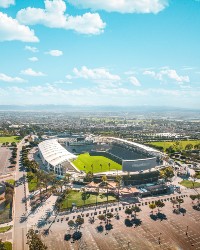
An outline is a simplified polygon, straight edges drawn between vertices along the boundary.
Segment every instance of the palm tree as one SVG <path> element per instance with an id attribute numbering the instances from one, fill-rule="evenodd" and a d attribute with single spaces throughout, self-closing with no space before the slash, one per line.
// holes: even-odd
<path id="1" fill-rule="evenodd" d="M 179 210 L 180 208 L 180 204 L 181 204 L 185 201 L 181 198 L 178 198 L 177 201 L 179 205 Z"/>
<path id="2" fill-rule="evenodd" d="M 119 209 L 119 204 L 120 200 L 119 189 L 120 191 L 122 177 L 119 175 L 117 175 L 116 178 L 116 186 L 118 190 L 118 211 Z"/>
<path id="3" fill-rule="evenodd" d="M 100 164 L 101 170 L 102 173 L 102 164 Z"/>
<path id="4" fill-rule="evenodd" d="M 173 209 L 175 204 L 176 205 L 178 203 L 176 199 L 172 199 L 171 202 L 173 205 Z"/>
<path id="5" fill-rule="evenodd" d="M 153 215 L 153 211 L 156 207 L 156 204 L 155 203 L 151 203 L 150 205 L 149 203 L 149 208 L 152 209 L 152 213 Z"/>
<path id="6" fill-rule="evenodd" d="M 97 206 L 97 200 L 99 193 L 99 188 L 100 187 L 96 188 L 96 208 Z"/>
<path id="7" fill-rule="evenodd" d="M 107 193 L 107 200 L 106 213 L 107 214 L 108 198 L 108 187 L 107 176 L 105 175 L 103 176 L 102 177 L 102 182 L 106 185 Z"/>
<path id="8" fill-rule="evenodd" d="M 92 170 L 92 175 L 93 173 L 93 167 L 94 169 L 93 163 L 91 166 Z"/>

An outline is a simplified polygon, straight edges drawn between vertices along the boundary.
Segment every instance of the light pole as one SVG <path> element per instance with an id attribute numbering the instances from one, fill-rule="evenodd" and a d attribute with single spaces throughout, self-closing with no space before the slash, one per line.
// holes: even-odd
<path id="1" fill-rule="evenodd" d="M 188 235 L 188 227 L 187 225 L 186 232 L 185 234 Z"/>
<path id="2" fill-rule="evenodd" d="M 160 246 L 161 243 L 161 234 L 162 234 L 161 232 L 158 238 L 158 242 Z"/>

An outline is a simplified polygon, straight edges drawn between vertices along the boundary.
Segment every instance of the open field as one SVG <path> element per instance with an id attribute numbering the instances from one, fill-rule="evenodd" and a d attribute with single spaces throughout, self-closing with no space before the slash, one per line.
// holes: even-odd
<path id="1" fill-rule="evenodd" d="M 90 156 L 89 153 L 85 153 L 78 156 L 78 158 L 72 163 L 80 170 L 82 170 L 86 172 L 93 171 L 94 173 L 103 172 L 109 171 L 109 165 L 108 165 L 110 162 L 110 170 L 122 170 L 122 166 L 119 164 L 105 157 L 101 156 Z M 91 165 L 93 165 L 93 170 L 91 166 Z M 102 168 L 101 166 L 102 164 Z"/>
<path id="2" fill-rule="evenodd" d="M 188 188 L 193 188 L 193 182 L 194 181 L 184 180 L 180 182 L 180 184 Z M 199 188 L 200 187 L 200 183 L 199 182 L 195 182 L 194 185 L 195 188 Z"/>
<path id="3" fill-rule="evenodd" d="M 175 142 L 173 141 L 167 142 L 169 141 L 160 141 L 162 142 L 158 141 L 160 142 L 149 142 L 148 145 L 153 145 L 161 147 L 163 147 L 164 151 L 171 146 L 173 146 Z M 198 144 L 200 144 L 200 140 L 187 140 L 189 141 L 185 140 L 187 141 L 180 141 L 182 148 L 185 149 L 185 146 L 188 144 L 192 144 L 194 146 Z"/>
<path id="4" fill-rule="evenodd" d="M 9 142 L 10 143 L 14 142 L 18 142 L 22 139 L 18 136 L 10 136 L 6 137 L 0 137 L 0 143 L 4 143 Z"/>
<path id="5" fill-rule="evenodd" d="M 73 203 L 77 204 L 75 205 L 79 207 L 86 205 L 89 205 L 96 204 L 96 195 L 90 194 L 86 195 L 87 198 L 84 204 L 84 199 L 83 201 L 82 196 L 83 192 L 71 191 L 67 200 L 66 198 L 61 204 L 61 209 L 65 209 L 70 208 L 72 207 L 72 203 Z M 102 203 L 107 201 L 107 197 L 104 195 L 98 195 L 97 200 L 97 202 Z M 109 195 L 108 197 L 108 201 L 114 201 L 117 199 L 114 197 Z"/>

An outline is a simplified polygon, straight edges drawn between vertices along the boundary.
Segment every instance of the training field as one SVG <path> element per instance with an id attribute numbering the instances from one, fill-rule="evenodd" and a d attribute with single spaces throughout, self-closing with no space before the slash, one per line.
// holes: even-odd
<path id="1" fill-rule="evenodd" d="M 10 143 L 14 142 L 18 142 L 22 139 L 18 136 L 10 136 L 6 137 L 0 137 L 0 143 L 6 143 L 6 142 Z"/>
<path id="2" fill-rule="evenodd" d="M 168 142 L 163 141 L 161 142 L 151 142 L 147 144 L 151 145 L 160 146 L 164 148 L 164 151 L 171 146 L 172 146 L 176 143 L 174 141 Z M 180 143 L 183 149 L 185 149 L 185 146 L 188 144 L 192 144 L 194 146 L 198 144 L 200 144 L 200 140 L 187 140 L 189 141 L 185 140 L 187 141 L 180 141 Z"/>
<path id="3" fill-rule="evenodd" d="M 80 170 L 82 170 L 86 172 L 93 171 L 94 173 L 103 172 L 109 171 L 109 162 L 110 164 L 110 170 L 122 170 L 122 165 L 119 164 L 105 157 L 101 156 L 90 156 L 89 153 L 85 153 L 78 156 L 78 158 L 72 163 Z M 93 170 L 91 166 L 91 165 L 93 165 Z M 101 166 L 102 164 L 102 168 Z"/>

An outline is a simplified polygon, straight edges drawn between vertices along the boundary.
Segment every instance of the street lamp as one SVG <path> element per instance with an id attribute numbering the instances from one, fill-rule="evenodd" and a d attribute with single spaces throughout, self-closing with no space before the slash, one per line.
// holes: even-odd
<path id="1" fill-rule="evenodd" d="M 188 235 L 188 227 L 187 225 L 186 232 L 185 234 Z"/>

